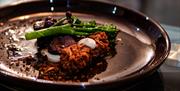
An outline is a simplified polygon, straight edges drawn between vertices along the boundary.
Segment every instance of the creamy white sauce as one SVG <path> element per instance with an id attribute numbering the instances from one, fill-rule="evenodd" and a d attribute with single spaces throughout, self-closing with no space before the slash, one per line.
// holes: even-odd
<path id="1" fill-rule="evenodd" d="M 95 40 L 94 40 L 90 38 L 85 38 L 81 39 L 78 43 L 78 44 L 82 44 L 87 46 L 91 48 L 92 49 L 94 49 L 96 47 L 96 43 Z"/>
<path id="2" fill-rule="evenodd" d="M 44 56 L 47 56 L 48 60 L 48 61 L 53 62 L 55 63 L 60 61 L 60 55 L 55 55 L 50 53 L 45 49 L 43 50 L 41 50 L 41 54 Z"/>

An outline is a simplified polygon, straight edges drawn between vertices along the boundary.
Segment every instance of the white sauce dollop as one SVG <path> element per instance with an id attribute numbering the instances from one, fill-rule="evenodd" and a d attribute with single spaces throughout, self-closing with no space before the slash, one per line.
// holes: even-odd
<path id="1" fill-rule="evenodd" d="M 91 48 L 92 49 L 94 49 L 96 47 L 96 43 L 95 40 L 94 40 L 90 38 L 85 38 L 81 39 L 78 43 L 78 44 L 82 44 L 87 46 Z"/>
<path id="2" fill-rule="evenodd" d="M 45 49 L 41 51 L 41 53 L 43 56 L 47 56 L 48 60 L 48 61 L 53 62 L 55 63 L 60 61 L 60 55 L 55 55 L 50 53 L 46 50 Z"/>

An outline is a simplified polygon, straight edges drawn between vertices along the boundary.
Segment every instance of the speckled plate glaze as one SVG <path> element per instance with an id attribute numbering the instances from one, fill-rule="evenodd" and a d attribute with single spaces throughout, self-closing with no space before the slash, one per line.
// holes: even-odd
<path id="1" fill-rule="evenodd" d="M 114 57 L 106 60 L 107 66 L 105 70 L 99 74 L 97 74 L 86 82 L 74 82 L 66 81 L 68 82 L 60 81 L 50 81 L 39 79 L 37 79 L 38 71 L 34 69 L 25 62 L 13 63 L 9 56 L 6 48 L 8 44 L 12 41 L 19 41 L 22 37 L 24 32 L 32 29 L 32 20 L 36 18 L 40 18 L 48 16 L 57 17 L 64 16 L 66 9 L 66 1 L 57 1 L 51 2 L 42 0 L 19 4 L 18 5 L 5 7 L 0 9 L 1 12 L 0 17 L 1 26 L 0 27 L 1 32 L 0 37 L 0 77 L 9 82 L 13 81 L 18 81 L 18 84 L 25 86 L 29 86 L 44 89 L 56 90 L 61 89 L 74 89 L 78 90 L 85 89 L 89 90 L 106 88 L 114 86 L 122 86 L 125 84 L 129 84 L 133 81 L 140 79 L 155 71 L 164 61 L 167 57 L 169 53 L 170 49 L 170 43 L 169 38 L 167 34 L 163 28 L 157 22 L 146 16 L 141 13 L 135 11 L 124 7 L 106 3 L 92 1 L 78 0 L 72 0 L 71 5 L 71 9 L 74 15 L 78 17 L 83 20 L 90 20 L 94 19 L 101 24 L 107 23 L 116 25 L 120 31 L 117 36 L 117 45 L 115 46 L 117 53 Z M 12 30 L 10 29 L 14 29 L 20 32 L 17 38 L 13 38 L 12 32 L 6 32 Z M 31 46 L 35 40 L 27 43 L 19 47 L 24 47 Z M 34 53 L 28 54 L 27 49 L 24 54 L 29 55 Z M 30 69 L 27 72 L 26 68 Z"/>

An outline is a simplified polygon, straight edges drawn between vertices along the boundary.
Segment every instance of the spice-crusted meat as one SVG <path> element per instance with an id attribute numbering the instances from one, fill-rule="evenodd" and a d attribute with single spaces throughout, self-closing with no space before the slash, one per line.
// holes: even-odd
<path id="1" fill-rule="evenodd" d="M 89 47 L 82 45 L 76 44 L 74 44 L 72 45 L 61 50 L 60 50 L 61 52 L 60 65 L 64 71 L 72 73 L 73 72 L 77 72 L 81 69 L 87 66 L 87 64 L 91 59 L 90 53 L 91 49 Z"/>
<path id="2" fill-rule="evenodd" d="M 93 57 L 97 57 L 102 55 L 109 50 L 109 43 L 108 38 L 105 32 L 98 32 L 96 33 L 95 33 L 89 36 L 91 38 L 95 40 L 97 45 L 95 49 L 92 49 L 84 45 L 80 44 L 74 44 L 64 48 L 62 50 L 58 50 L 61 52 L 60 65 L 61 67 L 64 71 L 72 73 L 73 72 L 79 72 L 79 70 L 85 68 L 92 59 Z"/>
<path id="3" fill-rule="evenodd" d="M 108 37 L 105 32 L 97 32 L 89 36 L 91 38 L 95 40 L 96 41 L 96 45 L 97 45 L 95 49 L 91 50 L 93 51 L 91 52 L 93 57 L 101 56 L 105 55 L 106 52 L 109 51 L 109 44 Z"/>
<path id="4" fill-rule="evenodd" d="M 108 48 L 109 44 L 108 37 L 105 32 L 97 32 L 89 36 L 91 38 L 95 40 L 97 44 L 97 48 L 101 48 L 105 49 Z"/>

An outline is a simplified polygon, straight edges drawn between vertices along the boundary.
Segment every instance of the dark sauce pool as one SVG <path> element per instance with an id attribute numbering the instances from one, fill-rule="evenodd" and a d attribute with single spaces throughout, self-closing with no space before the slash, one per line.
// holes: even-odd
<path id="1" fill-rule="evenodd" d="M 24 37 L 24 33 L 27 32 L 33 31 L 32 25 L 35 20 L 44 18 L 48 16 L 53 16 L 51 17 L 58 18 L 64 16 L 64 13 L 38 13 L 34 14 L 22 16 L 11 19 L 2 25 L 1 30 L 3 31 L 0 35 L 1 36 L 0 55 L 2 56 L 0 60 L 0 68 L 7 71 L 11 74 L 17 75 L 24 78 L 31 79 L 42 79 L 56 81 L 70 81 L 81 82 L 88 81 L 90 82 L 105 81 L 109 79 L 116 79 L 110 77 L 114 76 L 118 78 L 131 74 L 132 72 L 140 70 L 143 67 L 148 64 L 148 62 L 152 59 L 154 55 L 154 51 L 155 47 L 150 39 L 146 34 L 142 32 L 140 28 L 135 27 L 122 19 L 123 20 L 119 19 L 118 22 L 112 20 L 107 17 L 100 17 L 92 15 L 77 13 L 72 13 L 81 19 L 86 20 L 90 20 L 94 19 L 100 24 L 108 23 L 116 25 L 120 31 L 117 36 L 116 41 L 117 39 L 117 44 L 115 47 L 117 54 L 113 58 L 101 59 L 97 59 L 99 61 L 86 69 L 82 70 L 79 74 L 74 75 L 66 75 L 58 69 L 51 70 L 55 65 L 49 62 L 48 62 L 37 54 L 36 39 L 28 41 L 26 41 Z M 48 70 L 50 70 L 46 78 L 42 72 L 46 69 L 41 69 L 41 67 L 46 68 L 47 64 L 50 66 Z"/>

